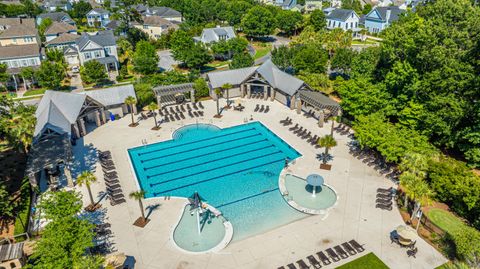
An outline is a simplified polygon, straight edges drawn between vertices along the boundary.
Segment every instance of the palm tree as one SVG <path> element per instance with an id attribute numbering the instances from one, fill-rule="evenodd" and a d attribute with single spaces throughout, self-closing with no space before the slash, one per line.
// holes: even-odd
<path id="1" fill-rule="evenodd" d="M 150 103 L 147 107 L 147 109 L 151 111 L 153 115 L 155 125 L 154 128 L 156 130 L 158 130 L 158 127 L 156 119 L 156 115 L 155 111 L 159 109 L 159 107 L 157 103 L 154 102 Z"/>
<path id="2" fill-rule="evenodd" d="M 144 209 L 142 200 L 144 197 L 146 193 L 145 191 L 141 190 L 137 191 L 134 191 L 129 194 L 129 197 L 133 199 L 138 201 L 139 203 L 140 208 L 142 217 L 142 221 L 144 222 L 146 221 Z"/>
<path id="3" fill-rule="evenodd" d="M 328 156 L 328 152 L 330 148 L 335 147 L 337 144 L 336 140 L 330 135 L 326 135 L 322 137 L 317 142 L 320 147 L 324 147 L 325 149 L 324 157 L 323 160 L 323 164 L 326 164 L 327 160 L 326 156 Z"/>
<path id="4" fill-rule="evenodd" d="M 131 111 L 131 119 L 132 123 L 130 125 L 131 127 L 135 127 L 136 126 L 134 120 L 133 106 L 137 103 L 137 101 L 133 96 L 129 96 L 125 99 L 124 103 L 130 107 Z"/>
<path id="5" fill-rule="evenodd" d="M 28 149 L 32 142 L 33 138 L 33 134 L 35 127 L 36 122 L 36 118 L 33 112 L 30 107 L 19 105 L 12 114 L 13 114 L 11 118 L 7 120 L 6 125 L 7 132 L 11 138 L 15 144 L 19 146 L 22 145 L 25 153 L 28 153 Z"/>
<path id="6" fill-rule="evenodd" d="M 400 177 L 400 183 L 405 193 L 405 207 L 409 198 L 416 202 L 416 207 L 418 211 L 422 205 L 429 205 L 431 202 L 431 197 L 433 196 L 433 192 L 430 188 L 428 184 L 423 178 L 416 175 L 410 172 L 404 172 Z M 415 217 L 415 212 L 413 212 L 411 220 Z"/>
<path id="7" fill-rule="evenodd" d="M 93 197 L 91 190 L 90 185 L 97 180 L 94 174 L 90 171 L 83 171 L 77 178 L 77 184 L 80 186 L 85 185 L 87 188 L 89 194 L 90 202 L 91 203 L 89 206 L 93 207 L 95 203 Z"/>
<path id="8" fill-rule="evenodd" d="M 227 83 L 221 86 L 223 87 L 220 88 L 224 89 L 222 90 L 226 92 L 227 106 L 225 106 L 229 108 L 230 107 L 229 98 L 229 91 L 233 86 L 231 84 Z"/>
<path id="9" fill-rule="evenodd" d="M 220 113 L 219 100 L 222 94 L 222 92 L 220 88 L 216 88 L 215 91 L 216 96 L 217 98 L 216 97 L 217 113 L 217 117 L 220 117 Z"/>

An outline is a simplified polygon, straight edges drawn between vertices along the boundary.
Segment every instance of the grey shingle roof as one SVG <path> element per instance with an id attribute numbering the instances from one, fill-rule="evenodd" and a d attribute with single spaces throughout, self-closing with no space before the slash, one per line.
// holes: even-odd
<path id="1" fill-rule="evenodd" d="M 82 36 L 75 34 L 64 33 L 66 34 L 62 34 L 59 36 L 46 43 L 48 45 L 63 44 L 76 43 L 74 42 Z"/>
<path id="2" fill-rule="evenodd" d="M 47 13 L 43 13 L 38 15 L 38 17 L 42 19 L 49 18 L 53 21 L 59 22 L 64 21 L 69 23 L 73 22 L 72 18 L 66 13 L 64 12 L 51 12 Z"/>
<path id="3" fill-rule="evenodd" d="M 61 33 L 66 33 L 77 30 L 77 27 L 69 24 L 65 22 L 57 22 L 55 21 L 49 26 L 45 32 L 45 35 L 50 35 L 54 34 L 55 35 Z"/>
<path id="4" fill-rule="evenodd" d="M 367 20 L 371 19 L 369 17 L 369 15 L 375 12 L 377 12 L 379 15 L 382 21 L 386 21 L 387 19 L 387 10 L 390 10 L 390 15 L 389 22 L 397 21 L 399 18 L 400 14 L 404 13 L 405 11 L 396 6 L 390 6 L 388 7 L 376 7 L 371 11 L 367 15 L 365 19 Z"/>
<path id="5" fill-rule="evenodd" d="M 28 37 L 36 36 L 37 32 L 36 28 L 26 24 L 21 24 L 17 25 L 12 25 L 12 26 L 8 28 L 0 34 L 0 38 L 6 38 L 21 37 L 30 36 Z"/>
<path id="6" fill-rule="evenodd" d="M 249 77 L 256 72 L 262 76 L 271 86 L 291 96 L 295 94 L 305 83 L 301 80 L 282 71 L 275 66 L 271 60 L 268 60 L 258 67 L 250 67 L 238 69 L 223 71 L 209 73 L 207 76 L 211 87 L 216 88 L 220 87 L 227 83 L 234 85 L 239 85 Z"/>
<path id="7" fill-rule="evenodd" d="M 165 26 L 163 27 L 170 28 L 178 28 L 178 26 L 170 21 L 159 16 L 153 15 L 155 16 L 143 16 L 143 24 L 141 23 L 136 22 L 132 22 L 132 24 L 137 25 L 148 25 L 160 27 Z"/>
<path id="8" fill-rule="evenodd" d="M 0 59 L 22 58 L 26 57 L 35 56 L 39 56 L 40 54 L 40 49 L 38 45 L 36 44 L 32 44 L 30 45 L 20 45 L 4 46 L 0 46 Z"/>
<path id="9" fill-rule="evenodd" d="M 229 26 L 228 27 L 224 27 L 208 28 L 203 29 L 201 37 L 196 39 L 201 41 L 204 43 L 208 43 L 215 42 L 219 41 L 219 36 L 221 35 L 225 35 L 228 37 L 225 39 L 229 39 L 237 37 L 236 36 L 233 27 Z"/>
<path id="10" fill-rule="evenodd" d="M 150 7 L 152 8 L 148 8 L 147 13 L 165 18 L 169 18 L 180 17 L 181 15 L 182 14 L 178 11 L 168 7 Z"/>
<path id="11" fill-rule="evenodd" d="M 102 89 L 95 90 L 82 92 L 81 93 L 86 95 L 101 103 L 105 106 L 109 106 L 122 104 L 127 97 L 130 96 L 136 97 L 133 85 L 129 83 L 128 85 L 124 85 Z"/>
<path id="12" fill-rule="evenodd" d="M 0 18 L 0 25 L 5 26 L 9 26 L 6 28 L 17 25 L 22 25 L 20 24 L 26 25 L 32 28 L 35 28 L 35 23 L 34 19 L 27 18 L 29 19 L 23 18 Z"/>
<path id="13" fill-rule="evenodd" d="M 355 12 L 353 10 L 345 9 L 336 9 L 332 11 L 331 12 L 327 17 L 327 19 L 330 19 L 340 21 L 346 21 L 351 15 L 351 14 Z"/>
<path id="14" fill-rule="evenodd" d="M 107 46 L 115 46 L 116 44 L 115 38 L 113 34 L 113 31 L 109 30 L 105 30 L 107 31 L 100 31 L 95 34 L 96 35 L 91 35 L 86 33 L 82 33 L 81 38 L 77 39 L 76 43 L 81 51 L 82 50 L 84 46 L 89 42 L 87 41 L 92 41 L 97 44 L 104 47 Z"/>

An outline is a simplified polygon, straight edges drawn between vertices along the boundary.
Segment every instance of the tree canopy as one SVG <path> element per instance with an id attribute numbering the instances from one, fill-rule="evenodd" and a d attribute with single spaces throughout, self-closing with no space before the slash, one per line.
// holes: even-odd
<path id="1" fill-rule="evenodd" d="M 82 80 L 86 83 L 96 83 L 100 82 L 104 80 L 108 77 L 104 66 L 99 61 L 95 60 L 91 60 L 86 62 L 85 62 L 83 66 L 82 65 L 80 69 L 80 73 Z"/>
<path id="2" fill-rule="evenodd" d="M 158 63 L 159 59 L 154 46 L 147 41 L 141 41 L 137 43 L 135 51 L 132 60 L 135 71 L 144 75 L 149 74 L 155 73 L 158 69 Z"/>
<path id="3" fill-rule="evenodd" d="M 257 37 L 261 37 L 266 36 L 273 33 L 273 31 L 276 25 L 274 14 L 266 7 L 259 6 L 255 6 L 248 11 L 242 19 L 241 26 L 244 32 L 248 36 Z"/>

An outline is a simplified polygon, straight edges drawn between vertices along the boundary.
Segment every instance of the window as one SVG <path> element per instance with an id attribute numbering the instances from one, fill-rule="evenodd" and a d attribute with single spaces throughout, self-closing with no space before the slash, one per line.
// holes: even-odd
<path id="1" fill-rule="evenodd" d="M 149 26 L 147 25 L 143 25 L 143 29 L 149 29 Z"/>
<path id="2" fill-rule="evenodd" d="M 90 59 L 91 57 L 91 53 L 90 52 L 86 52 L 85 54 L 84 52 L 84 58 L 86 59 Z"/>
<path id="3" fill-rule="evenodd" d="M 17 43 L 17 39 L 15 38 L 13 38 L 13 43 Z"/>
<path id="4" fill-rule="evenodd" d="M 30 66 L 34 66 L 38 64 L 37 63 L 36 59 L 31 59 L 29 60 Z"/>
<path id="5" fill-rule="evenodd" d="M 100 58 L 101 56 L 101 55 L 100 51 L 96 51 L 94 52 L 95 58 Z"/>
<path id="6" fill-rule="evenodd" d="M 328 27 L 331 27 L 331 22 L 333 21 L 329 20 L 328 23 Z"/>
<path id="7" fill-rule="evenodd" d="M 160 38 L 160 35 L 156 34 L 155 35 L 154 34 L 155 38 Z"/>
<path id="8" fill-rule="evenodd" d="M 11 63 L 13 68 L 15 68 L 19 66 L 18 61 L 12 61 Z"/>
<path id="9" fill-rule="evenodd" d="M 28 66 L 28 63 L 26 59 L 23 59 L 22 62 L 22 66 Z"/>
<path id="10" fill-rule="evenodd" d="M 106 55 L 109 56 L 107 55 L 111 54 L 111 48 L 109 47 L 105 47 Z"/>

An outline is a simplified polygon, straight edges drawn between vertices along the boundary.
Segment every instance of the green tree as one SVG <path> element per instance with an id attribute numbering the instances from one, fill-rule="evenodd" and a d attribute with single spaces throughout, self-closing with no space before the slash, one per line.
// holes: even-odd
<path id="1" fill-rule="evenodd" d="M 328 60 L 328 56 L 325 50 L 321 48 L 314 45 L 305 45 L 298 48 L 295 52 L 294 56 L 292 60 L 292 64 L 296 72 L 304 71 L 311 73 L 325 73 Z"/>
<path id="2" fill-rule="evenodd" d="M 310 15 L 308 22 L 309 25 L 312 25 L 315 30 L 316 31 L 320 31 L 325 29 L 327 25 L 326 18 L 324 13 L 323 10 L 319 9 L 315 9 Z"/>
<path id="3" fill-rule="evenodd" d="M 303 22 L 303 17 L 299 12 L 287 10 L 283 10 L 279 12 L 278 12 L 275 18 L 276 24 L 278 29 L 279 29 L 286 34 L 290 36 L 296 34 L 297 30 L 300 28 Z"/>
<path id="4" fill-rule="evenodd" d="M 7 64 L 3 63 L 0 63 L 0 82 L 3 83 L 7 82 L 10 76 L 7 72 L 8 66 L 7 68 Z"/>
<path id="5" fill-rule="evenodd" d="M 129 196 L 130 198 L 135 200 L 139 202 L 139 205 L 141 213 L 141 217 L 144 223 L 146 220 L 143 203 L 142 200 L 144 197 L 146 193 L 145 191 L 141 190 L 138 191 L 135 191 L 130 193 Z"/>
<path id="6" fill-rule="evenodd" d="M 155 97 L 152 89 L 152 85 L 148 83 L 135 83 L 134 86 L 135 93 L 138 101 L 138 106 L 143 107 L 155 101 Z"/>
<path id="7" fill-rule="evenodd" d="M 70 16 L 75 19 L 80 20 L 86 17 L 86 15 L 91 9 L 92 11 L 92 7 L 89 2 L 85 1 L 77 1 L 79 2 L 74 2 L 72 6 L 72 10 L 69 13 Z"/>
<path id="8" fill-rule="evenodd" d="M 6 186 L 3 182 L 0 182 L 0 209 L 1 215 L 0 213 L 0 218 L 2 222 L 2 228 L 5 223 L 3 221 L 4 220 L 10 219 L 14 217 L 14 212 L 15 207 L 10 198 L 10 193 L 7 191 Z"/>
<path id="9" fill-rule="evenodd" d="M 480 242 L 480 233 L 479 231 L 467 226 L 454 232 L 452 235 L 453 240 L 455 244 L 456 253 L 459 258 L 463 260 L 472 261 L 476 258 L 476 264 L 472 264 L 472 268 L 477 267 L 479 262 L 478 260 L 480 256 L 480 244 L 474 243 L 475 242 Z"/>
<path id="10" fill-rule="evenodd" d="M 337 142 L 332 135 L 326 135 L 322 137 L 321 137 L 317 142 L 320 147 L 324 147 L 325 149 L 324 156 L 322 159 L 323 164 L 326 164 L 328 160 L 329 153 L 329 149 L 336 146 L 337 144 Z"/>
<path id="11" fill-rule="evenodd" d="M 194 82 L 193 88 L 195 89 L 195 99 L 199 100 L 198 99 L 198 98 L 205 97 L 209 96 L 209 92 L 210 90 L 206 82 L 203 78 L 197 78 Z"/>
<path id="12" fill-rule="evenodd" d="M 131 115 L 131 122 L 130 127 L 135 127 L 136 125 L 134 121 L 134 107 L 137 103 L 137 101 L 134 96 L 129 96 L 125 99 L 124 103 L 130 107 Z"/>
<path id="13" fill-rule="evenodd" d="M 90 200 L 90 205 L 88 205 L 92 208 L 94 208 L 96 203 L 95 203 L 91 190 L 91 184 L 97 181 L 97 179 L 94 174 L 90 171 L 83 171 L 77 178 L 77 183 L 80 187 L 81 186 L 85 185 L 87 188 Z"/>
<path id="14" fill-rule="evenodd" d="M 133 56 L 133 60 L 134 70 L 137 72 L 145 75 L 155 73 L 158 69 L 158 56 L 156 52 L 155 47 L 147 41 L 141 41 L 137 43 L 135 52 Z"/>
<path id="15" fill-rule="evenodd" d="M 5 117 L 0 120 L 0 124 L 3 125 L 4 134 L 10 143 L 10 144 L 23 149 L 25 153 L 28 153 L 28 149 L 32 142 L 36 123 L 35 110 L 35 106 L 27 106 L 20 102 L 18 103 L 14 103 L 16 107 L 11 107 L 10 113 Z"/>
<path id="16" fill-rule="evenodd" d="M 35 72 L 33 68 L 31 67 L 24 67 L 26 68 L 22 68 L 20 72 L 20 75 L 24 81 L 25 85 L 26 83 L 27 85 L 26 80 L 30 80 L 30 87 L 27 88 L 29 88 L 33 85 L 34 81 Z"/>
<path id="17" fill-rule="evenodd" d="M 98 83 L 103 81 L 107 79 L 108 78 L 104 65 L 102 65 L 99 61 L 95 60 L 92 60 L 85 62 L 83 66 L 82 65 L 80 69 L 80 73 L 82 80 L 86 83 Z"/>
<path id="18" fill-rule="evenodd" d="M 36 73 L 36 77 L 40 85 L 41 86 L 50 89 L 60 89 L 61 83 L 65 77 L 65 71 L 62 65 L 58 63 L 49 61 L 42 61 L 40 67 Z"/>
<path id="19" fill-rule="evenodd" d="M 67 218 L 78 215 L 82 208 L 82 203 L 80 194 L 76 192 L 72 191 L 59 191 L 55 192 L 50 192 L 46 195 L 42 199 L 39 204 L 38 207 L 44 215 L 46 219 L 53 220 Z"/>
<path id="20" fill-rule="evenodd" d="M 44 34 L 47 29 L 52 25 L 53 21 L 49 18 L 44 18 L 38 26 L 38 32 L 40 36 L 42 42 L 45 42 L 45 36 Z"/>
<path id="21" fill-rule="evenodd" d="M 336 70 L 334 69 L 341 71 L 343 74 L 350 75 L 351 71 L 352 64 L 352 60 L 356 55 L 355 51 L 351 49 L 347 48 L 341 48 L 336 51 L 336 52 L 331 60 L 331 69 Z"/>
<path id="22" fill-rule="evenodd" d="M 347 48 L 351 46 L 352 40 L 352 33 L 348 31 L 347 32 L 343 31 L 344 30 L 340 28 L 336 28 L 329 31 L 325 34 L 323 36 L 323 45 L 328 52 L 330 57 L 332 57 L 337 50 L 343 48 Z"/>
<path id="23" fill-rule="evenodd" d="M 270 11 L 268 8 L 260 6 L 255 6 L 248 11 L 243 17 L 241 23 L 242 28 L 244 32 L 247 36 L 256 37 L 260 37 L 268 35 L 272 33 L 274 29 L 276 24 L 274 15 Z"/>
<path id="24" fill-rule="evenodd" d="M 292 58 L 294 57 L 295 53 L 294 49 L 290 49 L 289 47 L 285 46 L 281 46 L 274 48 L 271 52 L 271 58 L 273 63 L 282 70 L 286 71 L 292 67 Z"/>
<path id="25" fill-rule="evenodd" d="M 172 53 L 175 59 L 180 61 L 184 63 L 187 67 L 199 69 L 201 67 L 212 60 L 212 58 L 207 49 L 203 44 L 199 43 L 195 43 L 192 38 L 187 32 L 181 30 L 177 30 L 172 34 L 171 43 L 171 47 Z"/>
<path id="26" fill-rule="evenodd" d="M 241 68 L 250 67 L 254 65 L 254 60 L 252 56 L 248 53 L 236 53 L 238 54 L 234 54 L 234 55 L 231 62 L 230 61 L 229 68 L 232 69 L 237 69 Z"/>
<path id="27" fill-rule="evenodd" d="M 340 6 L 344 9 L 349 9 L 353 10 L 358 14 L 362 14 L 362 6 L 359 0 L 342 0 L 342 5 Z"/>
<path id="28" fill-rule="evenodd" d="M 154 102 L 153 102 L 151 103 L 147 106 L 147 109 L 152 113 L 154 121 L 154 129 L 158 129 L 158 126 L 156 118 L 156 110 L 160 109 L 159 108 L 158 104 Z"/>
<path id="29" fill-rule="evenodd" d="M 227 83 L 225 84 L 223 84 L 222 87 L 221 86 L 223 92 L 226 92 L 227 105 L 225 106 L 230 107 L 229 96 L 229 92 L 232 87 L 233 89 L 233 86 L 231 84 Z"/>

